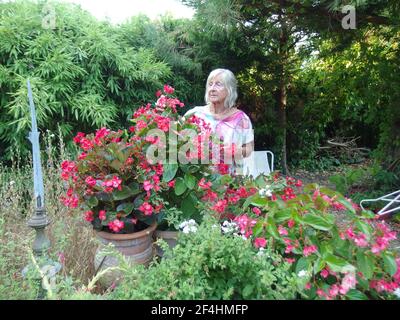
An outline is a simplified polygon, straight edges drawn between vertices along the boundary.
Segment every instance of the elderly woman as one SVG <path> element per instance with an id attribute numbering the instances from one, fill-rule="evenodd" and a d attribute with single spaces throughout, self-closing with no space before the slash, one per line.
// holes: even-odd
<path id="1" fill-rule="evenodd" d="M 231 173 L 240 174 L 251 174 L 253 170 L 253 160 L 250 156 L 254 148 L 254 137 L 251 120 L 244 112 L 236 108 L 235 104 L 237 97 L 237 82 L 235 76 L 230 70 L 224 69 L 215 69 L 209 75 L 206 84 L 205 101 L 208 105 L 200 107 L 195 107 L 186 113 L 185 117 L 194 115 L 202 119 L 210 125 L 212 131 L 224 142 L 225 149 L 230 150 L 224 154 L 233 154 L 233 164 L 231 167 Z M 233 151 L 232 144 L 234 145 Z"/>

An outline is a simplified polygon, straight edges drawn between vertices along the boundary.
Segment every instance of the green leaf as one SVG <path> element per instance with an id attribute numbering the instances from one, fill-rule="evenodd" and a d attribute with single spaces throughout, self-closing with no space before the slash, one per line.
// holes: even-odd
<path id="1" fill-rule="evenodd" d="M 228 185 L 228 184 L 232 183 L 233 179 L 231 175 L 230 174 L 226 174 L 226 175 L 221 176 L 220 181 L 220 183 L 224 185 Z"/>
<path id="2" fill-rule="evenodd" d="M 362 272 L 366 279 L 370 279 L 373 275 L 374 271 L 374 258 L 369 256 L 363 251 L 358 251 L 356 257 L 357 255 L 357 260 L 358 270 Z"/>
<path id="3" fill-rule="evenodd" d="M 347 297 L 351 300 L 368 300 L 368 298 L 365 294 L 360 291 L 355 289 L 350 289 L 346 295 L 346 297 Z"/>
<path id="4" fill-rule="evenodd" d="M 296 265 L 295 272 L 297 275 L 301 270 L 308 271 L 310 264 L 310 263 L 307 258 L 303 257 L 302 257 L 297 261 Z"/>
<path id="5" fill-rule="evenodd" d="M 164 182 L 168 182 L 172 180 L 175 176 L 178 169 L 178 164 L 171 164 L 168 163 L 164 164 L 163 180 Z"/>
<path id="6" fill-rule="evenodd" d="M 192 195 L 192 193 L 183 199 L 181 206 L 181 210 L 183 214 L 184 217 L 189 219 L 190 218 L 197 212 L 196 203 L 197 205 L 196 197 Z"/>
<path id="7" fill-rule="evenodd" d="M 275 239 L 279 239 L 281 238 L 280 236 L 274 220 L 270 217 L 268 217 L 267 222 L 267 232 L 272 235 Z"/>
<path id="8" fill-rule="evenodd" d="M 392 276 L 396 273 L 397 269 L 397 265 L 394 257 L 388 254 L 389 253 L 383 253 L 382 256 L 384 263 L 384 270 L 390 274 Z"/>
<path id="9" fill-rule="evenodd" d="M 328 265 L 331 269 L 332 271 L 337 272 L 344 272 L 355 271 L 355 267 L 348 262 L 342 258 L 334 255 L 332 254 L 328 254 L 325 256 L 325 260 Z"/>
<path id="10" fill-rule="evenodd" d="M 99 202 L 97 197 L 93 196 L 94 197 L 90 197 L 87 202 L 87 205 L 91 208 L 93 208 L 97 206 Z"/>
<path id="11" fill-rule="evenodd" d="M 359 220 L 358 219 L 355 223 L 356 227 L 364 233 L 367 237 L 368 238 L 370 238 L 372 230 L 371 226 L 367 223 L 363 221 Z"/>
<path id="12" fill-rule="evenodd" d="M 264 177 L 265 176 L 261 175 L 257 177 L 255 181 L 256 185 L 260 188 L 264 188 L 266 186 L 266 182 Z"/>
<path id="13" fill-rule="evenodd" d="M 330 197 L 338 196 L 342 195 L 341 194 L 331 189 L 325 187 L 321 187 L 320 189 L 321 193 L 325 194 Z"/>
<path id="14" fill-rule="evenodd" d="M 310 213 L 307 213 L 303 218 L 303 223 L 304 223 L 313 227 L 319 230 L 326 231 L 330 230 L 333 226 L 333 220 L 329 221 L 327 218 Z"/>
<path id="15" fill-rule="evenodd" d="M 131 213 L 134 208 L 134 204 L 129 202 L 125 203 L 122 203 L 118 205 L 116 209 L 118 212 L 121 211 L 125 212 L 127 215 Z"/>
<path id="16" fill-rule="evenodd" d="M 342 196 L 340 196 L 335 200 L 345 206 L 346 208 L 347 209 L 354 215 L 356 212 L 351 203 Z"/>
<path id="17" fill-rule="evenodd" d="M 252 199 L 251 204 L 257 206 L 261 207 L 262 206 L 266 205 L 269 201 L 268 199 L 262 197 L 257 194 L 255 194 Z"/>
<path id="18" fill-rule="evenodd" d="M 244 203 L 243 204 L 242 208 L 245 209 L 249 206 L 258 195 L 256 193 L 255 195 L 248 197 Z"/>
<path id="19" fill-rule="evenodd" d="M 317 259 L 314 263 L 313 269 L 314 273 L 315 274 L 319 273 L 323 268 L 324 270 L 325 264 L 325 263 L 321 258 L 317 258 Z"/>
<path id="20" fill-rule="evenodd" d="M 137 194 L 137 193 L 132 190 L 127 186 L 123 186 L 121 190 L 114 190 L 112 193 L 113 200 L 123 200 L 133 196 Z"/>
<path id="21" fill-rule="evenodd" d="M 175 187 L 174 186 L 175 193 L 177 196 L 181 195 L 185 192 L 187 188 L 183 178 L 182 177 L 178 177 L 176 180 Z"/>
<path id="22" fill-rule="evenodd" d="M 131 190 L 134 196 L 135 195 L 136 195 L 140 193 L 141 191 L 139 184 L 137 182 L 133 182 L 128 185 L 128 186 Z"/>
<path id="23" fill-rule="evenodd" d="M 244 288 L 242 292 L 244 298 L 250 297 L 254 289 L 254 285 L 250 284 L 247 284 Z"/>
<path id="24" fill-rule="evenodd" d="M 282 209 L 274 213 L 274 219 L 275 219 L 277 223 L 281 223 L 285 221 L 290 219 L 292 215 L 292 209 L 290 208 L 284 208 L 286 209 Z"/>
<path id="25" fill-rule="evenodd" d="M 187 188 L 192 189 L 195 187 L 196 183 L 196 179 L 193 175 L 186 173 L 184 177 L 185 185 L 186 183 Z"/>
<path id="26" fill-rule="evenodd" d="M 260 220 L 258 221 L 257 222 L 253 228 L 253 235 L 254 237 L 258 237 L 261 233 L 263 229 L 263 223 L 264 225 L 263 221 Z"/>

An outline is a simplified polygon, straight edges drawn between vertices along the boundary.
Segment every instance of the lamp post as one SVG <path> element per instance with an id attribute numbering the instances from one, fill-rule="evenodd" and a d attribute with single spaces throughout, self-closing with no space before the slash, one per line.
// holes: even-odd
<path id="1" fill-rule="evenodd" d="M 42 171 L 40 155 L 39 134 L 37 127 L 36 113 L 29 78 L 27 84 L 31 118 L 31 131 L 28 137 L 32 144 L 33 164 L 34 191 L 35 207 L 34 213 L 28 222 L 28 226 L 35 230 L 35 238 L 32 247 L 35 260 L 35 266 L 29 265 L 24 268 L 23 275 L 26 276 L 27 272 L 33 267 L 39 275 L 35 279 L 39 284 L 38 299 L 44 299 L 46 292 L 42 285 L 42 282 L 44 275 L 50 279 L 54 279 L 55 274 L 61 269 L 61 264 L 52 261 L 46 256 L 50 247 L 50 241 L 45 233 L 45 228 L 50 222 L 46 212 Z"/>

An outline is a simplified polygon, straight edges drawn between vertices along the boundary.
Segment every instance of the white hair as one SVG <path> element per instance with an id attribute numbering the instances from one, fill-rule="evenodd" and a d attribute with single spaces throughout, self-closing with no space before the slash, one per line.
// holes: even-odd
<path id="1" fill-rule="evenodd" d="M 237 98 L 238 97 L 237 90 L 237 81 L 234 75 L 230 70 L 226 69 L 216 69 L 212 71 L 211 72 L 207 79 L 206 85 L 205 100 L 206 104 L 209 104 L 208 94 L 209 90 L 209 86 L 208 85 L 211 80 L 218 75 L 222 75 L 222 81 L 224 85 L 228 92 L 227 96 L 224 102 L 224 106 L 228 108 L 230 108 L 234 106 Z"/>

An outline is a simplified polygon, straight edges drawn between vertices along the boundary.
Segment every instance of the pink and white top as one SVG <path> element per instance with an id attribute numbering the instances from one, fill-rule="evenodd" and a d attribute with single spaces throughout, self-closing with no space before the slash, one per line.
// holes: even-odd
<path id="1" fill-rule="evenodd" d="M 243 111 L 239 110 L 233 114 L 223 119 L 215 119 L 208 109 L 207 107 L 194 107 L 185 114 L 185 117 L 194 115 L 204 120 L 208 124 L 209 124 L 212 131 L 214 133 L 223 141 L 225 145 L 229 145 L 233 144 L 240 146 L 254 141 L 254 136 L 252 124 L 250 119 Z M 253 166 L 250 157 L 242 159 L 241 163 L 235 163 L 233 170 L 238 174 L 247 174 L 252 172 Z"/>

